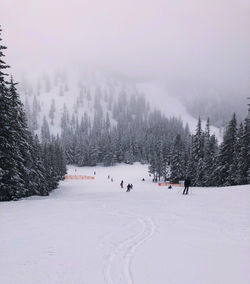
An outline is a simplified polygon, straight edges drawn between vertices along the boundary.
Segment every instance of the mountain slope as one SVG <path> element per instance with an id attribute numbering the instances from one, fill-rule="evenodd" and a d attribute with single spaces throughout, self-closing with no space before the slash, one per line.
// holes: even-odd
<path id="1" fill-rule="evenodd" d="M 180 187 L 170 190 L 152 183 L 147 171 L 147 165 L 134 164 L 111 167 L 81 168 L 69 167 L 68 174 L 91 175 L 96 171 L 95 180 L 66 180 L 60 183 L 60 187 L 47 197 L 32 197 L 19 202 L 1 203 L 0 214 L 2 218 L 0 240 L 2 244 L 0 251 L 0 270 L 2 283 L 18 284 L 27 283 L 67 284 L 72 283 L 143 283 L 147 284 L 162 283 L 185 284 L 201 283 L 205 284 L 234 283 L 249 284 L 250 276 L 248 267 L 250 252 L 249 208 L 250 194 L 247 186 L 240 186 L 221 188 L 192 188 L 189 196 L 182 196 Z M 127 194 L 119 185 L 121 179 L 134 185 L 134 190 Z M 107 176 L 113 177 L 113 183 Z"/>
<path id="2" fill-rule="evenodd" d="M 154 109 L 158 109 L 168 117 L 180 117 L 185 125 L 188 122 L 191 132 L 194 132 L 198 121 L 188 113 L 182 101 L 177 97 L 175 97 L 168 93 L 161 81 L 149 81 L 142 83 L 137 83 L 129 79 L 109 73 L 85 70 L 84 71 L 74 70 L 69 74 L 62 72 L 56 72 L 49 75 L 45 74 L 29 82 L 27 78 L 22 79 L 19 89 L 26 107 L 29 122 L 32 129 L 39 134 L 42 126 L 44 116 L 47 118 L 50 129 L 53 134 L 61 133 L 61 120 L 65 106 L 71 120 L 73 114 L 76 115 L 79 121 L 85 112 L 93 119 L 95 99 L 96 94 L 99 93 L 101 105 L 104 117 L 108 111 L 112 120 L 111 112 L 113 103 L 121 94 L 129 99 L 132 95 L 133 97 L 143 95 L 149 108 Z M 49 114 L 54 99 L 55 105 L 53 124 Z M 212 126 L 211 130 L 220 140 L 221 134 L 218 128 Z"/>

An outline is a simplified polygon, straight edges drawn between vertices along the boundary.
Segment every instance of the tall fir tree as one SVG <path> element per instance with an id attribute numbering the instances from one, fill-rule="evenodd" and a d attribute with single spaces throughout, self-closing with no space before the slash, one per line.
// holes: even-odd
<path id="1" fill-rule="evenodd" d="M 179 182 L 179 181 L 184 179 L 185 177 L 185 156 L 184 145 L 181 139 L 181 135 L 177 135 L 175 139 L 172 151 L 171 164 L 171 181 L 175 182 Z"/>
<path id="2" fill-rule="evenodd" d="M 233 167 L 235 158 L 235 145 L 237 141 L 237 123 L 236 116 L 234 113 L 233 116 L 229 123 L 227 127 L 223 138 L 223 142 L 221 143 L 220 148 L 218 159 L 218 167 L 217 171 L 218 185 L 222 186 L 223 185 L 231 185 L 232 179 L 231 179 L 233 172 L 236 169 Z"/>

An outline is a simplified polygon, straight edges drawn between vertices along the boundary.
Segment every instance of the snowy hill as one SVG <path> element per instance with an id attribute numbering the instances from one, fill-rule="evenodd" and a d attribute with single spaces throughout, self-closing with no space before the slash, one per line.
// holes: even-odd
<path id="1" fill-rule="evenodd" d="M 19 90 L 26 109 L 31 129 L 40 135 L 41 128 L 44 116 L 46 117 L 51 131 L 54 135 L 61 133 L 61 121 L 64 109 L 66 107 L 71 120 L 74 115 L 80 121 L 84 113 L 86 113 L 93 118 L 93 113 L 96 93 L 99 93 L 102 110 L 104 114 L 111 111 L 113 103 L 121 93 L 128 98 L 132 96 L 144 96 L 148 105 L 152 109 L 158 109 L 168 117 L 176 117 L 181 118 L 184 124 L 188 123 L 191 131 L 194 132 L 198 121 L 188 113 L 184 105 L 178 97 L 175 97 L 167 92 L 162 82 L 158 81 L 146 81 L 142 83 L 138 83 L 131 79 L 112 73 L 90 69 L 73 69 L 70 73 L 62 72 L 57 72 L 34 76 L 32 80 L 24 76 L 20 80 Z M 211 126 L 211 134 L 215 133 L 218 139 L 221 140 L 221 133 L 218 128 Z M 52 120 L 50 113 L 53 103 L 55 107 L 53 115 L 55 117 Z"/>
<path id="2" fill-rule="evenodd" d="M 188 124 L 193 134 L 197 126 L 197 119 L 188 112 L 183 102 L 180 97 L 172 95 L 167 91 L 165 85 L 160 81 L 153 81 L 137 84 L 138 89 L 144 93 L 151 106 L 160 110 L 168 117 L 174 116 L 179 117 L 183 120 L 183 122 Z M 211 133 L 216 135 L 217 138 L 220 142 L 222 138 L 222 130 L 217 127 L 211 125 Z M 203 128 L 205 125 L 205 119 L 202 122 Z M 207 117 L 204 114 L 203 117 Z"/>
<path id="3" fill-rule="evenodd" d="M 0 261 L 1 283 L 16 284 L 28 283 L 65 284 L 71 283 L 126 284 L 153 284 L 157 283 L 188 284 L 200 283 L 205 284 L 237 283 L 246 284 L 250 282 L 249 264 L 250 260 L 250 211 L 249 207 L 250 195 L 249 186 L 240 186 L 220 188 L 191 188 L 190 195 L 182 196 L 180 187 L 170 190 L 151 182 L 146 165 L 135 164 L 110 167 L 81 168 L 69 167 L 68 174 L 92 175 L 96 171 L 95 180 L 66 180 L 60 183 L 60 187 L 47 197 L 33 197 L 17 202 L 1 203 L 0 213 L 1 217 L 0 252 L 1 256 Z M 134 190 L 128 193 L 119 187 L 120 180 L 134 185 Z M 113 183 L 107 176 L 113 177 Z"/>

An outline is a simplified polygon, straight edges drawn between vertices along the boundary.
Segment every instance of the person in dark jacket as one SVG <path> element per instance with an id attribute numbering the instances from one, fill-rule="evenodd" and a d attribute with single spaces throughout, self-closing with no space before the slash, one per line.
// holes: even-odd
<path id="1" fill-rule="evenodd" d="M 130 192 L 131 186 L 129 183 L 127 186 L 127 188 L 126 192 Z"/>
<path id="2" fill-rule="evenodd" d="M 123 179 L 120 184 L 121 188 L 123 188 Z"/>
<path id="3" fill-rule="evenodd" d="M 188 195 L 186 194 L 188 194 L 189 186 L 191 185 L 191 181 L 189 177 L 187 177 L 184 182 L 184 188 L 185 186 L 183 193 L 184 194 Z"/>

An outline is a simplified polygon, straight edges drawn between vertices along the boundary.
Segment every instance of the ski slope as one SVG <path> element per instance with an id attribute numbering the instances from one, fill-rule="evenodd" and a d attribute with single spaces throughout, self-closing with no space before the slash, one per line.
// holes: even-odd
<path id="1" fill-rule="evenodd" d="M 144 284 L 236 284 L 250 284 L 250 186 L 239 186 L 227 188 L 192 188 L 189 196 L 183 196 L 178 188 L 168 189 L 152 183 L 147 171 L 147 166 L 137 164 L 111 167 L 79 168 L 69 167 L 68 174 L 91 175 L 96 171 L 95 180 L 65 180 L 49 197 L 33 197 L 16 202 L 4 202 L 0 204 L 0 283 L 5 284 Z M 135 188 L 128 194 L 119 185 L 123 178 L 125 186 L 131 182 Z M 113 183 L 107 176 L 113 177 Z"/>
<path id="2" fill-rule="evenodd" d="M 145 94 L 145 96 L 149 102 L 151 107 L 159 110 L 167 116 L 165 117 L 177 117 L 181 118 L 184 124 L 188 124 L 190 129 L 191 133 L 195 133 L 197 126 L 197 119 L 192 116 L 187 110 L 185 106 L 182 101 L 178 97 L 174 95 L 169 93 L 163 83 L 159 81 L 152 81 L 150 82 L 146 82 L 137 84 L 138 89 Z M 211 134 L 215 134 L 219 142 L 222 142 L 222 134 L 219 128 L 212 125 L 210 127 Z M 206 121 L 202 120 L 202 126 L 205 130 Z"/>

